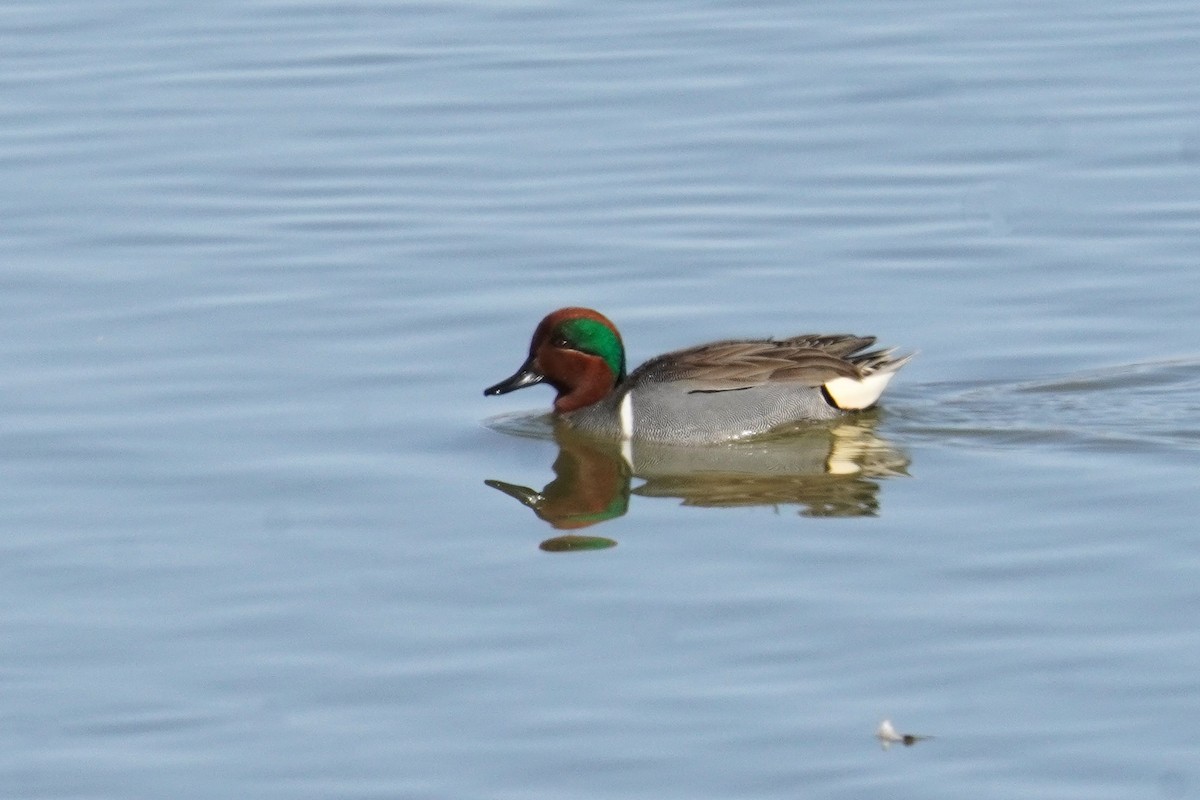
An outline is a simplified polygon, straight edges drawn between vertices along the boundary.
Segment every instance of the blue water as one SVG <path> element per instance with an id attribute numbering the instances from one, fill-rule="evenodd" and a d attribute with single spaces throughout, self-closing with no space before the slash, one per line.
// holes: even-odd
<path id="1" fill-rule="evenodd" d="M 1200 10 L 1188 3 L 699 4 L 218 2 L 199 5 L 71 0 L 0 8 L 0 397 L 0 798 L 314 797 L 509 798 L 1200 797 L 1200 659 L 1199 449 Z M 488 399 L 480 391 L 517 368 L 540 316 L 567 303 L 596 306 L 620 325 L 632 361 L 713 338 L 853 330 L 920 353 L 861 425 L 770 442 L 713 477 L 703 454 L 670 457 L 623 476 L 604 455 L 560 445 L 541 416 L 553 396 L 544 388 Z M 567 463 L 587 478 L 559 481 L 541 517 L 484 480 L 543 492 Z M 563 534 L 606 538 L 615 548 L 556 554 L 540 545 Z M 933 739 L 884 749 L 873 735 L 882 720 Z"/>

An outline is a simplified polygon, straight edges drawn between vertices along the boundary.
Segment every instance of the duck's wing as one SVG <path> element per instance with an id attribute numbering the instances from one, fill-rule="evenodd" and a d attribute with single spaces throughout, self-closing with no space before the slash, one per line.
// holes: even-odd
<path id="1" fill-rule="evenodd" d="M 866 350 L 877 341 L 875 337 L 862 337 L 849 334 L 823 335 L 825 334 L 795 336 L 782 342 L 800 347 L 810 347 L 843 359 L 857 368 L 860 377 L 866 377 L 876 373 L 893 373 L 906 364 L 916 353 L 898 354 L 896 348 L 881 348 L 873 350 Z"/>
<path id="2" fill-rule="evenodd" d="M 689 391 L 725 391 L 755 387 L 771 383 L 789 383 L 806 386 L 817 387 L 836 377 L 859 378 L 861 373 L 855 365 L 835 352 L 812 346 L 813 337 L 785 340 L 733 340 L 716 342 L 658 356 L 639 367 L 631 377 L 656 381 L 685 381 L 696 386 Z M 869 340 L 856 349 L 869 344 Z"/>
<path id="3" fill-rule="evenodd" d="M 859 336 L 851 334 L 805 334 L 778 340 L 778 344 L 804 349 L 815 349 L 837 357 L 848 358 L 853 354 L 863 351 L 875 343 L 877 337 L 871 336 Z"/>

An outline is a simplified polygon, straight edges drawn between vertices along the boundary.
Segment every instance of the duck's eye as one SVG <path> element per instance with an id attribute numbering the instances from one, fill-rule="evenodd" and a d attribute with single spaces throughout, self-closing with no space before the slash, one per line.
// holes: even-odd
<path id="1" fill-rule="evenodd" d="M 551 345 L 556 348 L 571 349 L 571 344 L 564 336 L 558 335 L 551 339 Z"/>

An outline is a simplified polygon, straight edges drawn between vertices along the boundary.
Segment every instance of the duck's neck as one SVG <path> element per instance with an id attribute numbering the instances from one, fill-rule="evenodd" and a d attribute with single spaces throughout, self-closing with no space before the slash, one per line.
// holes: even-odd
<path id="1" fill-rule="evenodd" d="M 615 387 L 617 383 L 612 371 L 602 358 L 593 356 L 581 359 L 570 385 L 555 386 L 560 391 L 553 405 L 557 413 L 566 413 L 595 404 L 606 397 Z"/>

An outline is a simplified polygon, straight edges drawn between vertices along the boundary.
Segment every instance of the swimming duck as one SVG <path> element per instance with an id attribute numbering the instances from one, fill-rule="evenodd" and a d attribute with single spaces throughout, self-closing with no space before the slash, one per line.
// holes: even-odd
<path id="1" fill-rule="evenodd" d="M 876 338 L 842 334 L 807 334 L 784 339 L 722 340 L 656 356 L 627 374 L 624 346 L 616 326 L 598 311 L 572 306 L 549 313 L 538 325 L 531 340 L 528 357 L 514 375 L 484 390 L 485 396 L 499 395 L 544 382 L 557 389 L 554 414 L 572 428 L 606 438 L 678 444 L 704 444 L 740 439 L 799 422 L 829 420 L 874 406 L 892 378 L 913 355 L 896 356 L 893 349 L 869 350 Z"/>

